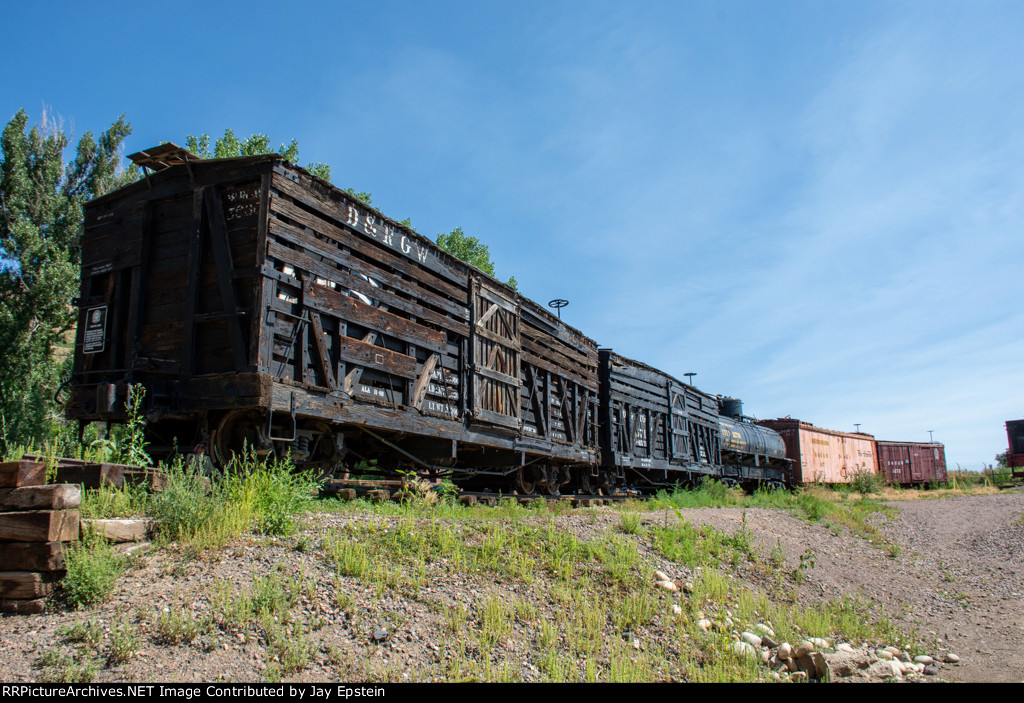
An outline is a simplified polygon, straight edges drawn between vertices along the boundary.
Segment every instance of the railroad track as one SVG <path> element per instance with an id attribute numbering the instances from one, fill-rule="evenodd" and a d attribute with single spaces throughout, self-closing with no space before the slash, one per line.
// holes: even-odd
<path id="1" fill-rule="evenodd" d="M 642 497 L 638 492 L 628 491 L 613 495 L 579 494 L 557 494 L 553 495 L 509 493 L 496 493 L 492 491 L 476 491 L 460 490 L 455 494 L 460 502 L 467 505 L 481 504 L 494 507 L 502 500 L 514 500 L 521 504 L 526 504 L 542 501 L 552 502 L 567 501 L 578 507 L 590 507 Z M 352 480 L 328 481 L 320 489 L 320 497 L 332 497 L 344 500 L 367 499 L 373 502 L 379 502 L 412 500 L 417 494 L 410 490 L 399 480 L 387 480 L 373 481 L 365 480 Z"/>

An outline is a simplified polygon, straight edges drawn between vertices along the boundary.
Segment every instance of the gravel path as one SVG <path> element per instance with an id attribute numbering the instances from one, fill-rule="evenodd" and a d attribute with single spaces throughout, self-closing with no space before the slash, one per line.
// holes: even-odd
<path id="1" fill-rule="evenodd" d="M 39 656 L 60 642 L 59 629 L 90 619 L 102 623 L 107 632 L 120 619 L 130 616 L 142 635 L 141 649 L 129 662 L 100 669 L 98 681 L 172 681 L 261 680 L 272 654 L 263 643 L 241 630 L 170 647 L 154 638 L 156 616 L 190 611 L 196 618 L 210 609 L 219 587 L 252 582 L 256 575 L 282 570 L 308 582 L 297 607 L 306 619 L 314 618 L 322 627 L 314 633 L 316 648 L 307 666 L 293 678 L 310 681 L 380 678 L 415 681 L 444 654 L 446 611 L 492 591 L 496 584 L 460 574 L 428 584 L 418 598 L 410 599 L 346 578 L 340 584 L 316 550 L 323 531 L 361 520 L 377 520 L 371 515 L 312 515 L 303 531 L 310 546 L 298 550 L 295 541 L 249 536 L 222 551 L 187 560 L 160 550 L 144 557 L 140 566 L 123 577 L 112 599 L 84 612 L 52 612 L 38 616 L 0 616 L 0 658 L 4 681 L 33 681 L 40 675 Z M 956 652 L 962 662 L 942 667 L 940 679 L 964 682 L 1024 682 L 1024 493 L 1004 493 L 999 495 L 894 502 L 894 519 L 879 515 L 875 523 L 885 538 L 899 547 L 898 553 L 822 524 L 807 524 L 782 511 L 759 509 L 705 509 L 680 511 L 686 519 L 732 533 L 746 524 L 765 554 L 781 546 L 789 570 L 795 569 L 809 549 L 816 563 L 801 586 L 801 597 L 810 603 L 846 594 L 870 599 L 890 620 L 935 645 L 933 652 Z M 619 523 L 618 511 L 604 508 L 553 519 L 585 539 Z M 529 600 L 531 589 L 520 582 L 504 584 L 504 596 Z M 378 627 L 396 633 L 383 647 L 372 642 Z M 674 519 L 673 513 L 644 513 L 644 523 Z M 526 663 L 530 653 L 511 650 Z M 346 595 L 344 603 L 335 594 L 340 586 Z M 533 675 L 524 662 L 523 679 Z"/>
<path id="2" fill-rule="evenodd" d="M 766 550 L 781 544 L 791 569 L 798 565 L 800 556 L 809 547 L 817 557 L 801 593 L 806 598 L 831 597 L 838 593 L 864 596 L 877 603 L 888 618 L 961 656 L 961 663 L 942 672 L 945 679 L 962 682 L 1024 682 L 1024 493 L 1013 493 L 888 503 L 897 510 L 895 519 L 876 517 L 876 526 L 900 551 L 894 559 L 887 551 L 848 534 L 837 535 L 821 524 L 808 525 L 780 511 L 746 510 L 746 524 Z M 683 510 L 687 519 L 732 533 L 741 526 L 744 511 L 736 509 Z"/>

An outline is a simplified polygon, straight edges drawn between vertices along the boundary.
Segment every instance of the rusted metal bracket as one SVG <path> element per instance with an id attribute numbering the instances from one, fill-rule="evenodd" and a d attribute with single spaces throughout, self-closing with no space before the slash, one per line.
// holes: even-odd
<path id="1" fill-rule="evenodd" d="M 289 393 L 290 403 L 290 416 L 292 433 L 292 437 L 279 437 L 272 435 L 273 419 L 275 411 L 272 406 L 268 415 L 267 436 L 270 440 L 292 442 L 297 439 L 297 426 L 295 404 L 295 392 Z"/>

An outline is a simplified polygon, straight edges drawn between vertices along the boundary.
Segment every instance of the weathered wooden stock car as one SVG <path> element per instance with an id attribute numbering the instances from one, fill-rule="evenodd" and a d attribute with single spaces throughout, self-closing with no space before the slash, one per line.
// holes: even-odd
<path id="1" fill-rule="evenodd" d="M 720 475 L 728 463 L 734 479 L 784 482 L 788 466 L 773 465 L 770 471 L 742 445 L 723 463 L 716 399 L 648 367 L 597 349 L 596 343 L 512 289 L 446 253 L 429 240 L 277 155 L 204 160 L 170 143 L 132 156 L 148 174 L 143 180 L 90 202 L 85 211 L 79 325 L 67 415 L 82 422 L 124 420 L 130 385 L 142 384 L 151 454 L 205 454 L 218 463 L 247 446 L 261 456 L 289 452 L 295 463 L 327 469 L 373 464 L 385 469 L 410 468 L 430 473 L 451 472 L 465 484 L 514 489 L 524 493 L 609 489 L 626 484 L 668 485 L 695 475 Z"/>

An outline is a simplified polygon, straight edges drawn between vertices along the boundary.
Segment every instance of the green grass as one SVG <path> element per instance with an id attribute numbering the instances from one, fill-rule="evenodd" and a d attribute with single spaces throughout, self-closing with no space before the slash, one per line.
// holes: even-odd
<path id="1" fill-rule="evenodd" d="M 269 535 L 288 535 L 296 530 L 295 515 L 312 506 L 317 483 L 308 472 L 296 471 L 289 461 L 263 461 L 251 454 L 245 457 L 236 457 L 225 470 L 211 481 L 202 475 L 197 467 L 176 462 L 168 470 L 168 480 L 163 492 L 153 495 L 149 502 L 150 513 L 157 519 L 160 533 L 164 540 L 189 543 L 201 548 L 222 546 L 229 540 L 253 529 Z"/>
<path id="2" fill-rule="evenodd" d="M 141 641 L 136 630 L 123 617 L 106 629 L 99 621 L 91 619 L 80 621 L 58 628 L 57 632 L 58 644 L 41 652 L 34 663 L 38 671 L 37 678 L 38 682 L 61 683 L 88 683 L 96 680 L 104 662 L 109 667 L 121 666 L 131 660 L 141 647 Z"/>
<path id="3" fill-rule="evenodd" d="M 83 491 L 80 512 L 82 518 L 89 519 L 98 519 L 121 518 L 144 516 L 148 513 L 151 499 L 149 492 L 145 487 L 125 483 L 123 487 L 117 488 L 105 485 L 97 489 Z"/>
<path id="4" fill-rule="evenodd" d="M 809 609 L 787 600 L 791 591 L 813 567 L 814 553 L 807 553 L 794 573 L 787 570 L 780 543 L 772 554 L 760 554 L 745 519 L 734 535 L 682 521 L 643 520 L 646 504 L 624 504 L 604 527 L 593 527 L 586 539 L 550 519 L 550 511 L 509 505 L 494 509 L 437 504 L 433 512 L 410 504 L 405 511 L 366 505 L 360 508 L 373 518 L 354 521 L 324 536 L 322 555 L 339 573 L 338 597 L 353 612 L 356 602 L 343 593 L 345 578 L 368 584 L 376 597 L 400 596 L 432 600 L 422 592 L 422 583 L 438 588 L 448 579 L 476 582 L 480 595 L 474 601 L 437 605 L 447 648 L 435 665 L 427 665 L 422 674 L 448 680 L 487 681 L 524 680 L 524 670 L 502 654 L 510 646 L 529 662 L 530 680 L 554 682 L 664 681 L 763 681 L 770 673 L 758 663 L 740 660 L 730 651 L 731 632 L 770 619 L 779 636 L 796 642 L 808 636 L 903 643 L 906 639 L 865 599 L 840 598 Z M 676 492 L 663 497 L 674 506 L 733 502 L 742 507 L 760 504 L 790 510 L 807 520 L 832 516 L 843 529 L 875 511 L 875 505 L 852 500 L 839 505 L 816 495 L 805 497 L 773 492 L 742 498 L 733 490 L 710 485 L 697 497 Z M 654 587 L 653 572 L 667 561 L 694 570 L 685 596 Z M 774 582 L 771 599 L 730 575 L 738 563 Z M 350 667 L 345 671 L 367 679 L 388 680 L 389 672 Z M 720 628 L 705 632 L 695 624 L 706 615 Z M 666 640 L 652 635 L 667 630 L 675 634 Z M 673 614 L 672 605 L 680 606 L 682 615 Z"/>
<path id="5" fill-rule="evenodd" d="M 81 608 L 105 600 L 112 594 L 118 579 L 126 568 L 125 560 L 102 538 L 87 534 L 83 540 L 77 545 L 66 550 L 65 555 L 66 574 L 61 583 L 61 590 L 67 603 L 75 608 Z"/>
<path id="6" fill-rule="evenodd" d="M 141 641 L 136 629 L 129 624 L 127 620 L 121 619 L 111 627 L 109 649 L 107 656 L 107 663 L 111 666 L 116 666 L 124 664 L 131 660 L 141 647 Z"/>

